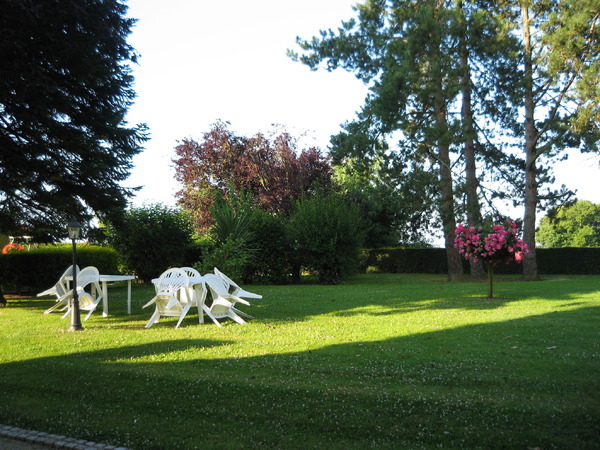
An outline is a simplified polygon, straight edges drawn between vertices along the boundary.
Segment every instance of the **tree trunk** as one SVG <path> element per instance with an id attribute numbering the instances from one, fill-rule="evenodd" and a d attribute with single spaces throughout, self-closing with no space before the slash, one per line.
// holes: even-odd
<path id="1" fill-rule="evenodd" d="M 462 109 L 461 111 L 463 130 L 465 165 L 467 208 L 467 218 L 468 222 L 471 226 L 475 226 L 481 222 L 481 218 L 480 205 L 477 192 L 479 184 L 476 171 L 475 145 L 474 141 L 476 136 L 473 125 L 473 116 L 471 104 L 471 86 L 469 62 L 469 55 L 465 36 L 467 35 L 466 24 L 463 13 L 463 2 L 459 0 L 458 5 L 460 17 L 460 55 L 461 73 Z M 485 278 L 485 270 L 481 261 L 475 262 L 472 258 L 469 260 L 470 268 L 470 275 L 471 279 L 481 280 Z"/>
<path id="2" fill-rule="evenodd" d="M 493 267 L 491 263 L 487 263 L 488 286 L 488 294 L 487 298 L 493 298 L 493 283 L 494 279 L 493 272 Z"/>
<path id="3" fill-rule="evenodd" d="M 438 142 L 438 156 L 440 167 L 440 178 L 441 200 L 440 210 L 443 226 L 448 268 L 448 281 L 460 281 L 464 280 L 464 274 L 461 257 L 454 245 L 456 223 L 454 209 L 453 182 L 451 170 L 450 149 L 448 142 L 448 127 L 441 71 L 438 57 L 438 62 L 434 63 L 434 74 L 436 86 L 435 99 L 436 124 L 442 132 Z"/>
<path id="4" fill-rule="evenodd" d="M 523 239 L 529 248 L 529 252 L 523 256 L 523 279 L 528 280 L 538 280 L 539 276 L 535 248 L 536 211 L 538 202 L 536 161 L 537 157 L 537 133 L 534 114 L 535 108 L 533 89 L 533 72 L 532 53 L 529 12 L 527 6 L 522 6 L 522 21 L 524 45 L 525 85 L 524 103 L 525 109 L 525 131 L 526 135 L 525 144 L 525 187 L 524 210 Z"/>

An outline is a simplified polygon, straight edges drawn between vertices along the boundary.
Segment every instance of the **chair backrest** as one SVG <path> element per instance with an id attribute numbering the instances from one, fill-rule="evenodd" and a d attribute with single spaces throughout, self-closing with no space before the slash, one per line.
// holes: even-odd
<path id="1" fill-rule="evenodd" d="M 72 265 L 68 267 L 63 274 L 60 279 L 62 280 L 69 276 L 72 276 L 73 274 L 73 267 Z M 79 273 L 80 269 L 78 265 L 77 267 L 76 265 L 77 273 Z"/>
<path id="2" fill-rule="evenodd" d="M 69 290 L 69 280 L 67 280 L 67 277 L 71 276 L 73 272 L 73 266 L 71 265 L 66 269 L 57 282 L 54 287 L 54 292 L 59 298 L 65 295 Z M 50 293 L 51 291 L 50 289 L 49 291 L 45 291 L 45 293 Z M 80 268 L 77 267 L 78 273 Z"/>
<path id="3" fill-rule="evenodd" d="M 77 274 L 77 286 L 83 288 L 92 283 L 99 283 L 99 272 L 97 268 L 93 266 L 88 266 L 81 270 Z"/>
<path id="4" fill-rule="evenodd" d="M 219 277 L 225 284 L 228 291 L 232 288 L 240 288 L 240 286 L 238 285 L 231 279 L 226 275 L 220 271 L 215 266 L 214 271 L 215 275 Z"/>
<path id="5" fill-rule="evenodd" d="M 208 274 L 203 277 L 203 281 L 209 288 L 212 291 L 219 296 L 225 296 L 229 295 L 228 289 L 226 284 L 221 278 L 216 275 L 212 274 Z"/>
<path id="6" fill-rule="evenodd" d="M 157 294 L 168 294 L 173 295 L 177 293 L 180 289 L 189 285 L 188 277 L 185 271 L 180 268 L 172 268 L 162 273 L 156 285 Z"/>
<path id="7" fill-rule="evenodd" d="M 185 272 L 188 277 L 201 277 L 201 274 L 195 269 L 191 267 L 181 267 L 181 269 Z"/>
<path id="8" fill-rule="evenodd" d="M 231 310 L 233 303 L 229 301 L 229 294 L 224 281 L 219 277 L 213 274 L 208 274 L 203 277 L 203 282 L 208 288 L 212 295 L 213 300 L 210 307 L 211 314 L 217 318 L 221 318 L 226 317 Z"/>

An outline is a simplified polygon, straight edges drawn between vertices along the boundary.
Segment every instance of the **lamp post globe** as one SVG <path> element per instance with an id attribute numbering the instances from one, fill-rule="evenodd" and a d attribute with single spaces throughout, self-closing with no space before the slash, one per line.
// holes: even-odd
<path id="1" fill-rule="evenodd" d="M 79 237 L 80 231 L 82 226 L 77 220 L 71 220 L 67 226 L 69 238 L 72 240 L 72 256 L 73 278 L 73 283 L 71 313 L 71 320 L 70 331 L 79 331 L 84 329 L 81 323 L 77 286 L 77 266 L 76 245 L 76 241 Z"/>

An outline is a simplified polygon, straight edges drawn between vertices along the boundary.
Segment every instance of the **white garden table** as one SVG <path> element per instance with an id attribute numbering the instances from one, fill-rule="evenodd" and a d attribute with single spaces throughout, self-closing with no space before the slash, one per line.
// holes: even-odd
<path id="1" fill-rule="evenodd" d="M 102 312 L 103 317 L 108 317 L 108 295 L 107 284 L 109 283 L 121 281 L 128 281 L 127 309 L 127 314 L 131 315 L 131 281 L 136 278 L 132 275 L 117 275 L 99 274 L 99 280 L 101 284 L 102 294 L 103 314 Z M 69 282 L 73 281 L 73 275 L 65 277 Z"/>
<path id="2" fill-rule="evenodd" d="M 109 283 L 121 281 L 128 281 L 127 309 L 127 314 L 131 315 L 131 282 L 136 278 L 131 275 L 106 275 L 100 274 L 99 279 L 102 288 L 103 316 L 106 317 L 108 316 L 108 299 L 107 284 Z"/>

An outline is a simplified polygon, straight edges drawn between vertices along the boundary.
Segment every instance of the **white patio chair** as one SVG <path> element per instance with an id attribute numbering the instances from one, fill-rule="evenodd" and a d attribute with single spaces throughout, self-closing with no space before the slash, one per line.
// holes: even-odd
<path id="1" fill-rule="evenodd" d="M 203 282 L 210 293 L 212 297 L 212 302 L 210 306 L 203 305 L 203 309 L 206 313 L 213 321 L 217 326 L 222 327 L 217 319 L 229 318 L 240 324 L 247 323 L 238 315 L 239 311 L 233 307 L 236 302 L 242 303 L 249 306 L 251 304 L 245 300 L 231 294 L 227 290 L 226 285 L 221 278 L 212 274 L 208 274 L 203 277 Z"/>
<path id="2" fill-rule="evenodd" d="M 180 317 L 175 328 L 179 326 L 192 305 L 192 301 L 189 297 L 189 280 L 184 270 L 177 268 L 171 268 L 161 274 L 159 280 L 155 283 L 156 293 L 155 297 L 142 307 L 145 308 L 153 304 L 155 305 L 155 310 L 144 328 L 150 328 L 153 324 L 158 322 L 161 317 Z"/>
<path id="3" fill-rule="evenodd" d="M 240 298 L 258 299 L 262 299 L 262 295 L 257 294 L 247 291 L 242 288 L 227 276 L 221 272 L 215 266 L 214 271 L 215 275 L 219 277 L 225 284 L 228 292 L 233 295 Z M 237 313 L 245 317 L 253 319 L 253 317 L 237 309 L 235 309 Z"/>
<path id="4" fill-rule="evenodd" d="M 199 323 L 204 323 L 203 306 L 205 301 L 207 292 L 204 284 L 200 282 L 196 283 L 192 283 L 190 280 L 188 288 L 188 299 L 190 299 L 191 303 L 190 307 L 198 307 L 198 313 Z M 190 278 L 202 279 L 201 274 L 195 269 L 191 267 L 180 267 L 186 274 Z"/>
<path id="5" fill-rule="evenodd" d="M 63 316 L 63 318 L 67 317 L 72 311 L 71 299 L 73 294 L 73 289 L 77 290 L 80 311 L 88 311 L 88 313 L 84 320 L 88 320 L 102 299 L 102 292 L 99 281 L 99 272 L 97 268 L 93 266 L 88 266 L 77 273 L 77 286 L 67 292 L 62 298 L 63 299 L 69 301 L 67 310 Z M 84 290 L 90 285 L 90 292 Z"/>
<path id="6" fill-rule="evenodd" d="M 73 276 L 73 267 L 71 264 L 65 271 L 61 276 L 56 284 L 50 288 L 44 291 L 37 294 L 37 298 L 38 297 L 53 295 L 57 297 L 56 304 L 44 312 L 44 314 L 48 314 L 58 308 L 62 306 L 62 311 L 68 307 L 69 299 L 65 299 L 61 301 L 59 301 L 70 289 L 69 285 L 70 283 L 67 277 Z M 77 266 L 77 273 L 79 273 L 79 267 Z"/>

